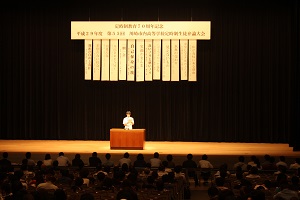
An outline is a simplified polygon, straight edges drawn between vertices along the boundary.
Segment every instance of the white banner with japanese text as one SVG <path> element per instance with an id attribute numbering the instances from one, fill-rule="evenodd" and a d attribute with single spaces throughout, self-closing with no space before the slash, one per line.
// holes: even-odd
<path id="1" fill-rule="evenodd" d="M 92 60 L 92 40 L 90 39 L 86 39 L 88 40 L 84 40 L 85 54 L 84 53 L 85 61 L 85 80 L 91 80 L 91 76 Z"/>
<path id="2" fill-rule="evenodd" d="M 110 75 L 110 81 L 117 81 L 118 79 L 118 73 L 119 69 L 118 60 L 119 56 L 118 51 L 118 40 L 114 39 L 113 39 L 111 40 L 110 41 L 110 63 L 109 67 Z"/>
<path id="3" fill-rule="evenodd" d="M 181 80 L 188 80 L 187 70 L 188 68 L 188 40 L 180 40 L 180 72 Z"/>
<path id="4" fill-rule="evenodd" d="M 109 47 L 110 49 L 110 43 L 109 45 L 110 41 L 107 39 L 103 39 L 102 42 L 102 52 L 101 57 L 102 55 L 101 64 L 101 80 L 104 81 L 109 81 L 109 63 L 110 65 L 109 60 L 110 62 L 109 58 L 110 54 Z"/>
<path id="5" fill-rule="evenodd" d="M 170 81 L 170 55 L 171 51 L 170 46 L 170 40 L 168 39 L 163 39 L 162 42 L 162 80 L 165 81 Z"/>
<path id="6" fill-rule="evenodd" d="M 197 81 L 197 59 L 196 61 L 197 55 L 197 40 L 189 40 L 189 67 L 188 72 L 189 76 L 188 80 L 191 81 Z"/>
<path id="7" fill-rule="evenodd" d="M 154 39 L 153 42 L 153 80 L 160 80 L 161 74 L 161 40 L 159 39 Z"/>
<path id="8" fill-rule="evenodd" d="M 171 81 L 179 81 L 179 40 L 177 39 L 172 39 L 171 42 Z"/>
<path id="9" fill-rule="evenodd" d="M 146 39 L 145 42 L 145 80 L 148 81 L 152 81 L 152 71 L 153 67 L 152 56 L 153 52 L 152 54 L 152 40 L 150 39 Z"/>
<path id="10" fill-rule="evenodd" d="M 127 64 L 126 62 L 127 58 L 126 60 L 127 46 L 127 40 L 123 39 L 119 40 L 119 80 L 126 80 L 126 68 Z"/>
<path id="11" fill-rule="evenodd" d="M 93 41 L 93 80 L 100 80 L 100 63 L 101 47 L 101 40 L 96 40 L 98 39 L 94 40 Z"/>
<path id="12" fill-rule="evenodd" d="M 144 40 L 140 39 L 137 39 L 136 42 L 136 81 L 144 81 L 144 70 L 145 66 L 144 64 L 145 50 L 144 46 L 145 48 Z"/>
<path id="13" fill-rule="evenodd" d="M 127 43 L 127 81 L 134 81 L 135 79 L 135 40 L 131 39 L 129 39 Z"/>

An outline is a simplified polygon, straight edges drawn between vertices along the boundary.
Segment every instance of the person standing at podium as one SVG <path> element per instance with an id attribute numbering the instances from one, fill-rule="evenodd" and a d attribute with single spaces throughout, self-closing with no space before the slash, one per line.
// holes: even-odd
<path id="1" fill-rule="evenodd" d="M 123 120 L 124 129 L 127 130 L 131 130 L 133 125 L 134 125 L 134 119 L 135 118 L 131 117 L 131 113 L 132 112 L 128 111 L 126 112 L 126 116 Z"/>

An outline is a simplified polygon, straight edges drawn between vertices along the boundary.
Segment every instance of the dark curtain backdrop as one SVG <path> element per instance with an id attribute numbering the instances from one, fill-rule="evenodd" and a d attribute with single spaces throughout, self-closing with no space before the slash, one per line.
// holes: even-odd
<path id="1" fill-rule="evenodd" d="M 299 113 L 299 87 L 297 81 L 299 74 L 299 6 L 297 0 L 267 1 L 216 1 L 185 2 L 175 5 L 169 5 L 156 2 L 140 4 L 128 3 L 117 4 L 113 2 L 106 4 L 86 1 L 79 5 L 63 5 L 58 3 L 49 5 L 20 4 L 16 5 L 12 3 L 1 7 L 1 58 L 0 129 L 1 139 L 109 140 L 109 128 L 122 128 L 122 120 L 127 110 L 131 110 L 135 123 L 134 128 L 146 128 L 148 141 L 190 141 L 290 143 L 292 147 L 298 144 L 297 137 Z M 116 82 L 84 81 L 84 40 L 71 40 L 70 31 L 71 21 L 90 21 L 102 21 L 211 21 L 211 41 L 197 40 L 197 82 L 189 82 L 185 81 L 173 82 L 154 81 L 150 82 L 134 82 L 120 81 Z"/>

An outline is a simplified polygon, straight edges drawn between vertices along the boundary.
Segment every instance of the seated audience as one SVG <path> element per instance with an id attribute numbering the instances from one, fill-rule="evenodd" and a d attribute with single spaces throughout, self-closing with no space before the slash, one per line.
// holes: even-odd
<path id="1" fill-rule="evenodd" d="M 93 167 L 97 167 L 102 165 L 102 161 L 101 160 L 98 156 L 97 152 L 93 152 L 91 157 L 89 157 L 89 166 Z"/>

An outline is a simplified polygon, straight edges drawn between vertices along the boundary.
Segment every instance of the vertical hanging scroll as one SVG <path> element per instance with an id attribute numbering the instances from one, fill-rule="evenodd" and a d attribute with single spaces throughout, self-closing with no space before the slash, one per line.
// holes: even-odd
<path id="1" fill-rule="evenodd" d="M 163 39 L 162 42 L 162 80 L 165 81 L 170 81 L 170 50 L 170 40 L 168 39 Z"/>
<path id="2" fill-rule="evenodd" d="M 118 64 L 118 41 L 117 39 L 114 39 L 110 40 L 110 81 L 117 81 L 118 79 L 118 69 L 119 71 Z"/>
<path id="3" fill-rule="evenodd" d="M 90 39 L 86 39 L 88 40 L 84 40 L 85 52 L 85 80 L 91 80 L 91 76 L 92 60 L 92 40 Z"/>
<path id="4" fill-rule="evenodd" d="M 147 39 L 146 41 L 145 39 L 145 80 L 148 81 L 152 81 L 152 68 L 153 64 L 152 59 L 152 41 L 151 39 Z"/>
<path id="5" fill-rule="evenodd" d="M 124 39 L 120 39 L 119 42 L 119 80 L 126 80 L 126 53 L 127 49 L 126 44 L 126 40 Z"/>
<path id="6" fill-rule="evenodd" d="M 145 65 L 144 64 L 145 51 L 145 47 L 144 40 L 142 39 L 137 39 L 136 42 L 136 81 L 144 81 Z"/>
<path id="7" fill-rule="evenodd" d="M 171 42 L 171 81 L 179 81 L 179 40 L 177 39 L 172 39 Z"/>
<path id="8" fill-rule="evenodd" d="M 102 52 L 101 57 L 102 55 L 101 70 L 101 80 L 104 81 L 108 81 L 109 79 L 109 40 L 107 39 L 103 39 L 102 42 Z"/>
<path id="9" fill-rule="evenodd" d="M 101 53 L 100 55 L 101 49 L 101 40 L 97 39 L 93 40 L 93 80 L 100 80 L 100 57 Z"/>
<path id="10" fill-rule="evenodd" d="M 187 72 L 188 66 L 188 40 L 184 39 L 180 40 L 180 72 L 181 80 L 187 80 L 188 78 Z"/>
<path id="11" fill-rule="evenodd" d="M 189 76 L 188 80 L 191 81 L 197 81 L 197 62 L 196 64 L 197 58 L 197 40 L 189 40 L 189 68 L 188 72 Z"/>
<path id="12" fill-rule="evenodd" d="M 135 41 L 134 39 L 130 39 L 126 42 L 128 43 L 127 46 L 127 81 L 134 81 L 135 79 Z"/>
<path id="13" fill-rule="evenodd" d="M 161 64 L 161 40 L 159 39 L 154 39 L 153 42 L 153 80 L 160 80 L 161 66 L 160 68 Z"/>

